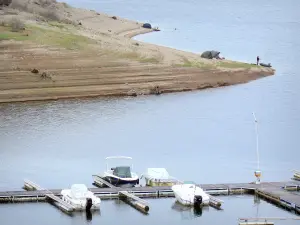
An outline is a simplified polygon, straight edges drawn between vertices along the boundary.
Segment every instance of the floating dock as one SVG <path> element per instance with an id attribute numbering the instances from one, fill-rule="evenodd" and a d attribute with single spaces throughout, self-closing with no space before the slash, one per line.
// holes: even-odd
<path id="1" fill-rule="evenodd" d="M 271 222 L 272 219 L 272 221 L 283 220 L 300 220 L 300 218 L 298 217 L 294 218 L 282 217 L 270 217 L 266 218 L 239 218 L 239 225 L 274 225 L 274 222 Z"/>
<path id="2" fill-rule="evenodd" d="M 247 183 L 213 184 L 204 184 L 200 185 L 205 192 L 211 195 L 221 195 L 244 194 L 255 194 L 280 206 L 288 210 L 293 210 L 298 213 L 300 213 L 300 195 L 294 192 L 300 190 L 300 181 L 293 180 L 295 181 L 279 182 L 262 182 L 261 184 Z M 142 187 L 122 188 L 118 187 L 100 188 L 89 188 L 94 194 L 102 199 L 118 198 L 127 192 L 130 199 L 134 195 L 135 197 L 144 198 L 174 197 L 174 193 L 169 186 L 163 187 L 162 185 L 157 187 Z M 49 194 L 59 197 L 60 195 L 61 189 L 52 189 L 48 190 L 22 191 L 10 191 L 0 192 L 0 202 L 4 203 L 11 202 L 42 201 L 43 201 L 49 198 Z"/>
<path id="3" fill-rule="evenodd" d="M 74 210 L 73 206 L 67 203 L 57 196 L 52 193 L 52 192 L 41 187 L 33 182 L 29 180 L 25 180 L 24 183 L 24 189 L 30 191 L 41 191 L 43 192 L 45 196 L 45 200 L 50 200 L 51 203 L 53 203 L 59 208 L 63 211 L 69 213 L 73 212 Z"/>
<path id="4" fill-rule="evenodd" d="M 133 194 L 128 192 L 128 190 L 123 190 L 119 187 L 117 187 L 108 182 L 99 176 L 97 175 L 93 175 L 94 181 L 94 185 L 102 187 L 104 187 L 106 186 L 113 189 L 119 190 L 118 193 L 118 197 L 125 202 L 143 213 L 148 214 L 150 208 L 148 202 L 138 197 Z"/>

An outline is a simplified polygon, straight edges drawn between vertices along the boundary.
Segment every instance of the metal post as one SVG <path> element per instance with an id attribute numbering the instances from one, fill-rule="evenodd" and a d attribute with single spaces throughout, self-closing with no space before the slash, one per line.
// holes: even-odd
<path id="1" fill-rule="evenodd" d="M 260 170 L 260 164 L 259 151 L 259 147 L 258 132 L 258 122 L 256 118 L 254 111 L 253 114 L 255 124 L 256 138 L 256 146 L 257 162 L 257 170 L 255 171 L 255 175 L 257 179 L 256 184 L 260 184 L 261 171 Z"/>

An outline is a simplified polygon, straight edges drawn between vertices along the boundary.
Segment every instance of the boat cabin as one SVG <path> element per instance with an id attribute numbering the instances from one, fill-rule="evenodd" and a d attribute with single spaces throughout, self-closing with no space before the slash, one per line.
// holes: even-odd
<path id="1" fill-rule="evenodd" d="M 118 167 L 112 168 L 112 171 L 113 175 L 114 175 L 121 178 L 132 178 L 131 169 L 129 166 L 120 166 Z"/>

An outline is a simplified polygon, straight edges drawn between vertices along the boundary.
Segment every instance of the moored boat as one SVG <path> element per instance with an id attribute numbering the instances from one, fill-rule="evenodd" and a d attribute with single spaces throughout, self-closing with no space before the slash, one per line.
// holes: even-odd
<path id="1" fill-rule="evenodd" d="M 183 184 L 179 184 L 172 186 L 172 189 L 175 195 L 176 200 L 183 205 L 188 206 L 200 206 L 209 205 L 209 195 L 204 192 L 203 189 L 192 182 L 184 182 Z"/>
<path id="2" fill-rule="evenodd" d="M 164 168 L 148 168 L 146 173 L 141 176 L 145 178 L 146 184 L 148 186 L 172 186 L 178 183 L 177 179 L 169 175 L 168 171 Z"/>
<path id="3" fill-rule="evenodd" d="M 109 168 L 109 163 L 108 165 L 109 160 L 115 160 L 119 159 L 123 160 L 127 160 L 131 161 L 132 159 L 131 157 L 123 156 L 113 156 L 105 158 L 107 162 L 106 165 L 106 170 L 101 177 L 108 182 L 116 186 L 125 185 L 134 186 L 139 183 L 139 177 L 136 172 L 132 172 L 133 166 L 132 164 L 128 165 L 126 162 L 126 165 L 122 164 L 118 166 Z"/>
<path id="4" fill-rule="evenodd" d="M 61 190 L 62 200 L 68 203 L 73 206 L 74 209 L 79 211 L 82 210 L 90 211 L 91 210 L 96 210 L 100 209 L 100 207 L 101 199 L 97 197 L 90 191 L 88 189 L 84 184 L 73 184 L 70 189 L 65 189 Z"/>

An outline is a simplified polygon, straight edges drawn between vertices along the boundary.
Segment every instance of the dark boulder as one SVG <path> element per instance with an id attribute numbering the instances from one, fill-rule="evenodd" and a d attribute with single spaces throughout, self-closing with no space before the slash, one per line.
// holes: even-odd
<path id="1" fill-rule="evenodd" d="M 34 69 L 31 70 L 31 72 L 36 74 L 40 72 L 38 70 L 34 68 Z"/>
<path id="2" fill-rule="evenodd" d="M 147 23 L 144 23 L 142 26 L 143 28 L 152 29 L 152 28 L 151 24 Z"/>
<path id="3" fill-rule="evenodd" d="M 219 59 L 219 56 L 220 52 L 218 51 L 206 51 L 202 53 L 201 56 L 203 58 L 212 59 L 214 58 Z"/>

